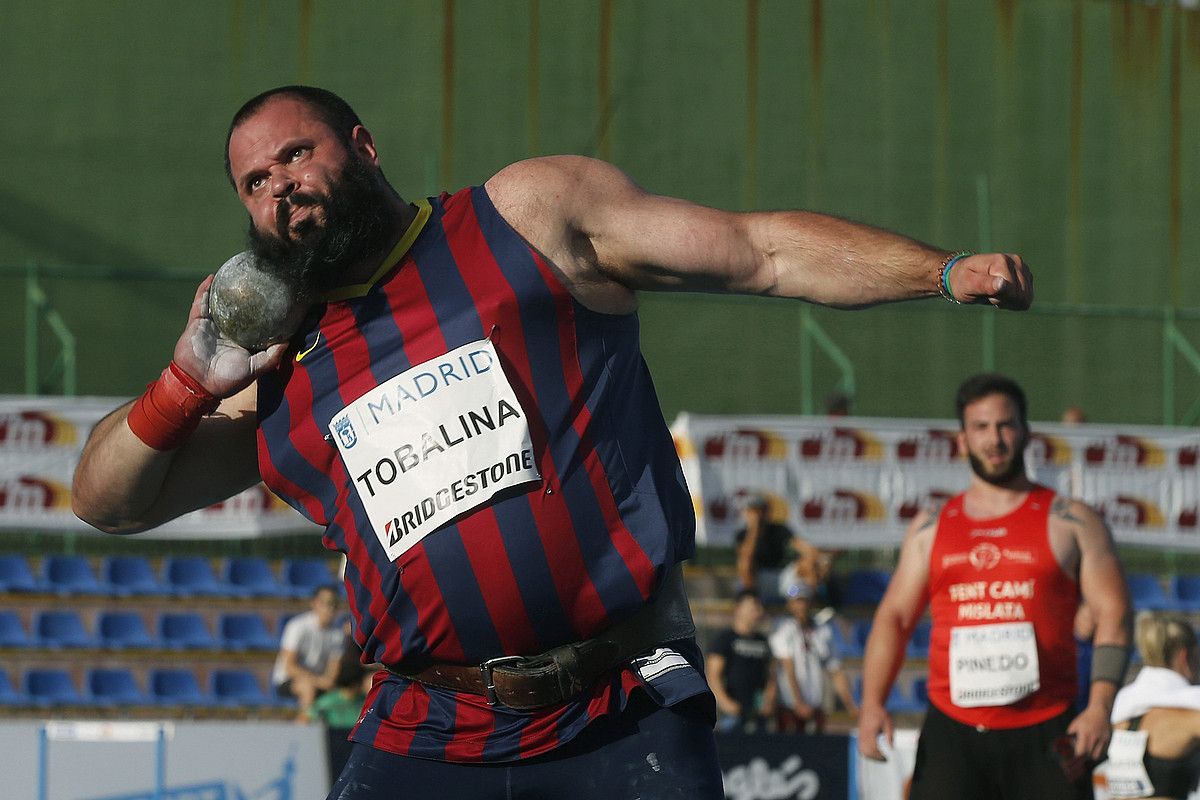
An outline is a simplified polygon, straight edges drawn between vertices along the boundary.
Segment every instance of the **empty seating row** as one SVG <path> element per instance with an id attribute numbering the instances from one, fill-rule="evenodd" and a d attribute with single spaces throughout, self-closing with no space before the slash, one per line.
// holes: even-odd
<path id="1" fill-rule="evenodd" d="M 278 646 L 282 626 L 288 617 L 282 616 L 276 631 L 272 633 L 262 615 L 255 613 L 222 613 L 217 617 L 215 634 L 200 613 L 190 612 L 164 612 L 157 615 L 153 633 L 146 625 L 141 614 L 127 611 L 103 611 L 97 614 L 94 634 L 88 631 L 81 617 L 74 611 L 47 610 L 34 613 L 30 632 L 26 631 L 18 615 L 11 611 L 0 611 L 0 647 L 73 648 L 95 647 L 113 649 L 144 648 L 252 650 L 275 650 Z"/>
<path id="2" fill-rule="evenodd" d="M 40 571 L 36 575 L 23 555 L 0 555 L 0 592 L 51 592 L 66 595 L 88 594 L 126 596 L 151 595 L 168 595 L 180 597 L 264 597 L 287 598 L 307 597 L 319 586 L 337 582 L 328 562 L 321 559 L 285 559 L 277 574 L 270 562 L 261 557 L 231 557 L 223 560 L 219 573 L 209 558 L 194 556 L 165 558 L 157 574 L 147 559 L 139 556 L 110 556 L 102 559 L 98 576 L 88 560 L 82 556 L 52 555 L 43 558 Z"/>
<path id="3" fill-rule="evenodd" d="M 77 687 L 69 672 L 61 669 L 29 669 L 25 671 L 18 686 L 13 684 L 6 671 L 0 669 L 0 705 L 45 707 L 59 705 L 119 706 L 294 706 L 294 701 L 279 698 L 264 689 L 255 674 L 249 670 L 227 669 L 212 670 L 205 690 L 194 673 L 187 669 L 155 669 L 148 672 L 145 690 L 141 687 L 132 671 L 125 669 L 96 668 L 87 671 L 82 689 Z"/>

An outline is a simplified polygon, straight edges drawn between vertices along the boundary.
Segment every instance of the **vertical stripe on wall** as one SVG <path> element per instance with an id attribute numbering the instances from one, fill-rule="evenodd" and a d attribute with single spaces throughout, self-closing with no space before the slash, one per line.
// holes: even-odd
<path id="1" fill-rule="evenodd" d="M 745 156 L 743 167 L 743 208 L 748 210 L 756 207 L 758 170 L 758 105 L 759 83 L 759 0 L 746 0 L 746 133 Z"/>
<path id="2" fill-rule="evenodd" d="M 606 161 L 611 161 L 611 145 L 608 137 L 612 110 L 611 105 L 611 95 L 610 72 L 611 62 L 613 10 L 614 0 L 601 0 L 600 9 L 600 21 L 598 45 L 598 100 L 599 110 L 596 143 L 596 151 L 599 157 Z"/>
<path id="3" fill-rule="evenodd" d="M 440 185 L 448 187 L 453 185 L 454 101 L 455 33 L 454 21 L 455 13 L 455 0 L 443 0 L 442 87 L 441 176 Z"/>

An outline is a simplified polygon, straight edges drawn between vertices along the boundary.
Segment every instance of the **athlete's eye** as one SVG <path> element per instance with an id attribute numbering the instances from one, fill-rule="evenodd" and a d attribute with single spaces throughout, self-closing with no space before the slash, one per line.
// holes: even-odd
<path id="1" fill-rule="evenodd" d="M 288 159 L 290 161 L 295 161 L 307 152 L 307 148 L 303 147 L 295 147 L 289 152 Z"/>

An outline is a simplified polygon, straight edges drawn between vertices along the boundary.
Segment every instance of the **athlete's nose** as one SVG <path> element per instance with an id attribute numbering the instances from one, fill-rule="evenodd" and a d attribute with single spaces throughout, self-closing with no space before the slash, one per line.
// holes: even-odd
<path id="1" fill-rule="evenodd" d="M 280 169 L 273 172 L 271 176 L 271 189 L 273 198 L 281 199 L 289 196 L 296 190 L 296 182 L 287 170 Z"/>

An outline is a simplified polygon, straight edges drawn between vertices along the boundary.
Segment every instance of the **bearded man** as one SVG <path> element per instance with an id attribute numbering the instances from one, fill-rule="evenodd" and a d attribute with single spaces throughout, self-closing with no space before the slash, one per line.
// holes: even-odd
<path id="1" fill-rule="evenodd" d="M 74 512 L 106 533 L 135 533 L 263 482 L 325 530 L 324 546 L 345 553 L 347 595 L 364 661 L 383 664 L 352 734 L 354 749 L 330 796 L 339 800 L 389 800 L 396 797 L 720 798 L 724 794 L 712 729 L 715 711 L 680 576 L 680 564 L 695 552 L 693 505 L 638 342 L 637 290 L 675 290 L 755 293 L 852 308 L 926 296 L 1024 310 L 1032 300 L 1032 278 L 1019 255 L 942 250 L 872 227 L 805 211 L 730 213 L 646 192 L 613 165 L 577 156 L 535 158 L 509 165 L 481 184 L 434 197 L 406 200 L 384 177 L 375 140 L 346 101 L 323 89 L 289 85 L 255 96 L 234 115 L 226 144 L 226 172 L 250 218 L 255 254 L 318 301 L 291 339 L 252 353 L 219 334 L 209 313 L 208 280 L 201 284 L 171 365 L 142 397 L 117 409 L 93 429 L 75 474 Z"/>
<path id="2" fill-rule="evenodd" d="M 899 563 L 875 615 L 864 656 L 863 691 L 858 730 L 860 753 L 880 760 L 879 734 L 890 740 L 893 726 L 883 704 L 904 660 L 906 642 L 928 605 L 932 619 L 928 682 L 929 706 L 920 736 L 910 798 L 916 800 L 945 797 L 1057 799 L 1092 797 L 1089 765 L 1103 759 L 1111 732 L 1109 715 L 1117 689 L 1123 685 L 1130 640 L 1129 602 L 1123 574 L 1106 524 L 1092 508 L 1030 481 L 1025 472 L 1024 453 L 1029 440 L 1026 397 L 1017 383 L 999 374 L 981 374 L 964 381 L 957 393 L 958 450 L 966 455 L 972 475 L 969 488 L 937 509 L 923 511 L 913 520 L 902 546 Z M 1077 688 L 1073 620 L 1081 597 L 1096 614 L 1095 648 L 1087 707 L 1076 716 L 1072 707 Z"/>

